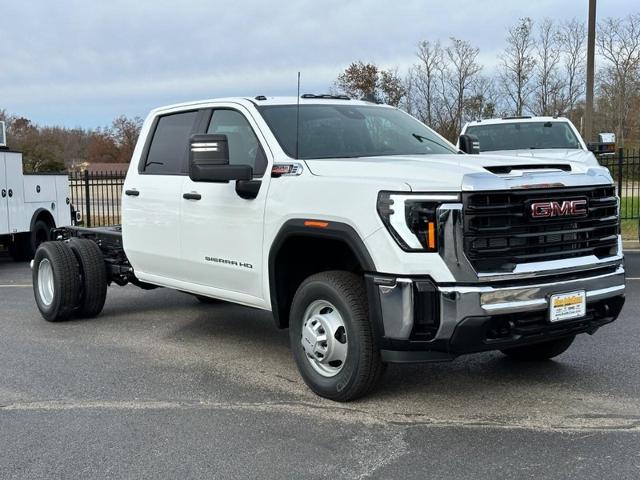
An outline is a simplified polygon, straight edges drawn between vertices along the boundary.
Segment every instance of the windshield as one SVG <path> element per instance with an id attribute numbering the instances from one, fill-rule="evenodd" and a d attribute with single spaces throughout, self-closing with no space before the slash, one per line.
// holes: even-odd
<path id="1" fill-rule="evenodd" d="M 529 122 L 505 123 L 482 125 L 473 125 L 468 127 L 465 133 L 477 136 L 479 140 L 481 152 L 507 150 L 536 149 L 582 149 L 580 142 L 567 122 L 548 122 Z"/>
<path id="2" fill-rule="evenodd" d="M 458 153 L 455 148 L 408 114 L 396 109 L 377 106 L 349 105 L 300 105 L 299 122 L 298 159 L 322 159 L 371 156 L 445 154 Z M 291 157 L 296 158 L 296 105 L 259 106 L 259 110 L 285 153 Z"/>

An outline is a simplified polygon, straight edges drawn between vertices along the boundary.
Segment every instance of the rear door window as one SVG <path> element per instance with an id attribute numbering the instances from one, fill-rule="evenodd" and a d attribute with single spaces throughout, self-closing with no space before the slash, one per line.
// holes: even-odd
<path id="1" fill-rule="evenodd" d="M 194 128 L 198 111 L 189 111 L 159 117 L 154 132 L 143 167 L 141 171 L 148 174 L 185 175 L 187 171 L 187 155 L 190 135 L 194 132 Z"/>

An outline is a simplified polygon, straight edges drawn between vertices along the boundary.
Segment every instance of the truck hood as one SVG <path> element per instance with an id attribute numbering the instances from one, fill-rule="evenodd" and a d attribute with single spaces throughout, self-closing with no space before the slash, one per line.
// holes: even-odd
<path id="1" fill-rule="evenodd" d="M 491 151 L 483 152 L 484 154 L 517 157 L 522 157 L 530 159 L 549 159 L 564 160 L 576 162 L 582 162 L 588 165 L 599 165 L 593 153 L 587 150 L 577 149 L 524 149 L 522 150 L 513 150 Z"/>
<path id="2" fill-rule="evenodd" d="M 450 154 L 452 155 L 430 155 L 384 156 L 332 159 L 304 160 L 313 175 L 327 177 L 356 178 L 362 182 L 367 181 L 382 183 L 393 181 L 405 183 L 414 191 L 452 191 L 490 189 L 505 189 L 541 185 L 563 186 L 593 184 L 608 184 L 612 182 L 608 169 L 596 165 L 592 166 L 582 161 L 547 159 L 542 163 L 540 158 L 528 159 L 516 156 Z"/>

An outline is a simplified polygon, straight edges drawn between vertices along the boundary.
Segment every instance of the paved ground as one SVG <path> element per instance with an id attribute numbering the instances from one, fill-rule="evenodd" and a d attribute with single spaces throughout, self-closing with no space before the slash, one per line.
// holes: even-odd
<path id="1" fill-rule="evenodd" d="M 286 478 L 417 478 L 479 479 L 518 478 L 636 479 L 640 477 L 640 254 L 630 253 L 627 262 L 630 277 L 627 302 L 621 318 L 592 337 L 584 335 L 558 361 L 536 364 L 514 363 L 494 353 L 466 357 L 447 364 L 389 367 L 380 391 L 365 400 L 341 406 L 311 395 L 299 378 L 287 347 L 287 333 L 274 329 L 269 314 L 230 305 L 204 306 L 188 295 L 161 289 L 144 293 L 134 287 L 111 287 L 104 313 L 95 320 L 52 324 L 42 321 L 33 302 L 28 266 L 0 258 L 0 478 Z"/>

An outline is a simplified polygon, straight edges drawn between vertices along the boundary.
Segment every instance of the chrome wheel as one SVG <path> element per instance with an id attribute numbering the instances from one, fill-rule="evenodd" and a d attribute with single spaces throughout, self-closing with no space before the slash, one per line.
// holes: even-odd
<path id="1" fill-rule="evenodd" d="M 304 314 L 301 341 L 305 356 L 315 371 L 325 377 L 332 377 L 338 374 L 342 369 L 346 360 L 348 347 L 346 329 L 342 316 L 335 306 L 324 300 L 317 300 L 309 305 Z"/>
<path id="2" fill-rule="evenodd" d="M 38 265 L 38 290 L 41 301 L 44 305 L 48 306 L 52 304 L 54 293 L 54 285 L 53 272 L 50 261 L 44 257 Z"/>

